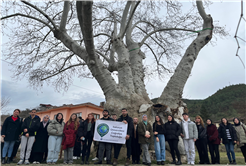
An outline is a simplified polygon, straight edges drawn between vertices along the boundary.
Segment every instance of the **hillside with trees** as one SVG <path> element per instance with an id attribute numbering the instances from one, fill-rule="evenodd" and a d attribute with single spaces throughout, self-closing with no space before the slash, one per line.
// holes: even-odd
<path id="1" fill-rule="evenodd" d="M 202 119 L 210 118 L 215 121 L 216 121 L 220 120 L 223 116 L 229 119 L 235 117 L 244 118 L 245 120 L 246 116 L 246 85 L 244 84 L 239 84 L 235 85 L 227 86 L 222 89 L 220 89 L 215 93 L 207 98 L 203 100 L 195 99 L 197 100 L 188 99 L 184 99 L 182 100 L 186 103 L 191 117 L 195 117 L 196 115 L 200 115 L 204 118 Z M 152 101 L 154 102 L 158 99 L 154 99 Z"/>

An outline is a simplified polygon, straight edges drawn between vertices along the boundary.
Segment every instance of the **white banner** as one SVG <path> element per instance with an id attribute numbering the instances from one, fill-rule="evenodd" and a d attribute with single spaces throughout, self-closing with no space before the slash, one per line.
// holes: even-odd
<path id="1" fill-rule="evenodd" d="M 125 144 L 125 139 L 127 132 L 128 124 L 126 124 L 122 122 L 113 121 L 103 120 L 96 120 L 94 135 L 94 140 L 96 141 L 114 143 L 121 144 Z"/>

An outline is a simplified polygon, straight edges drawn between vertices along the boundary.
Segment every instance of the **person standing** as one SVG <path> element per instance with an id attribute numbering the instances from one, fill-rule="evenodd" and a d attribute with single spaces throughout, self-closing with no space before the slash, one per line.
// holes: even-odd
<path id="1" fill-rule="evenodd" d="M 207 137 L 206 126 L 204 124 L 203 120 L 200 116 L 196 116 L 196 119 L 195 120 L 198 132 L 198 138 L 195 143 L 196 146 L 198 151 L 200 161 L 199 164 L 210 164 L 208 156 L 207 141 Z"/>
<path id="2" fill-rule="evenodd" d="M 238 118 L 234 118 L 233 120 L 234 124 L 234 126 L 237 136 L 238 140 L 237 138 L 237 146 L 240 147 L 241 150 L 244 157 L 245 163 L 246 165 L 246 125 L 241 122 L 240 121 Z"/>
<path id="3" fill-rule="evenodd" d="M 20 157 L 20 161 L 16 164 L 19 165 L 23 164 L 30 164 L 29 162 L 29 158 L 31 153 L 32 147 L 35 140 L 35 136 L 40 126 L 40 117 L 36 115 L 36 109 L 32 109 L 30 113 L 30 116 L 26 118 L 25 119 L 23 123 L 22 128 L 23 133 L 21 137 L 21 146 Z M 24 161 L 25 158 L 25 163 Z M 26 154 L 25 152 L 26 150 Z"/>
<path id="4" fill-rule="evenodd" d="M 235 145 L 237 141 L 237 137 L 235 129 L 232 125 L 231 122 L 230 124 L 226 118 L 222 118 L 218 129 L 219 137 L 221 140 L 222 138 L 222 143 L 225 145 L 227 153 L 227 157 L 228 157 L 230 164 L 236 164 L 234 149 L 234 143 Z"/>
<path id="5" fill-rule="evenodd" d="M 88 116 L 87 118 L 79 128 L 78 131 L 78 135 L 81 140 L 82 140 L 83 144 L 82 159 L 81 164 L 89 164 L 89 159 L 91 146 L 93 139 L 95 127 L 95 120 L 93 114 L 88 114 Z M 86 156 L 86 160 L 85 162 L 85 158 Z"/>
<path id="6" fill-rule="evenodd" d="M 142 161 L 143 159 L 143 164 L 146 165 L 150 166 L 151 165 L 151 161 L 149 151 L 148 152 L 149 145 L 151 142 L 152 132 L 153 134 L 152 128 L 149 122 L 147 122 L 147 115 L 144 114 L 142 117 L 142 123 L 141 121 L 138 125 L 138 131 L 139 141 L 139 145 L 140 143 L 142 148 L 143 154 Z"/>
<path id="7" fill-rule="evenodd" d="M 220 158 L 219 149 L 220 141 L 217 128 L 213 123 L 212 125 L 212 121 L 211 119 L 207 119 L 207 136 L 209 149 L 211 157 L 211 160 L 212 164 L 220 164 Z"/>
<path id="8" fill-rule="evenodd" d="M 140 161 L 141 149 L 140 145 L 138 141 L 138 118 L 133 118 L 133 131 L 131 139 L 132 149 L 131 147 L 132 151 L 131 153 L 132 155 L 132 164 L 140 164 Z"/>
<path id="9" fill-rule="evenodd" d="M 117 115 L 116 114 L 112 114 L 111 118 L 112 116 L 112 120 L 113 118 L 115 122 L 117 119 Z"/>
<path id="10" fill-rule="evenodd" d="M 181 134 L 180 134 L 183 139 L 185 150 L 187 156 L 188 164 L 194 165 L 195 163 L 195 141 L 196 141 L 198 137 L 198 133 L 196 125 L 194 122 L 190 121 L 190 119 L 187 113 L 183 113 L 182 116 L 183 116 L 183 120 L 181 122 Z"/>
<path id="11" fill-rule="evenodd" d="M 111 159 L 111 153 L 112 145 L 111 143 L 103 142 L 99 142 L 98 157 L 99 158 L 98 162 L 93 163 L 96 164 L 102 164 L 103 157 L 104 153 L 105 148 L 106 150 L 106 156 L 107 164 L 112 164 Z M 108 110 L 103 110 L 103 117 L 100 119 L 103 120 L 114 121 L 113 119 L 108 116 L 109 112 Z"/>
<path id="12" fill-rule="evenodd" d="M 70 117 L 70 118 L 65 125 L 63 131 L 64 136 L 62 142 L 62 148 L 64 151 L 64 164 L 72 164 L 73 162 L 73 150 L 75 143 L 77 131 L 80 125 L 76 114 L 74 112 Z"/>
<path id="13" fill-rule="evenodd" d="M 168 115 L 167 120 L 168 118 L 168 122 L 165 123 L 166 135 L 166 139 L 169 145 L 173 161 L 171 164 L 181 165 L 182 164 L 181 161 L 180 153 L 178 149 L 179 136 L 181 132 L 181 128 L 179 124 L 175 121 L 172 115 Z M 175 155 L 175 151 L 177 156 L 178 162 L 176 162 Z"/>
<path id="14" fill-rule="evenodd" d="M 156 115 L 158 116 L 155 116 L 155 122 L 153 124 L 154 139 L 154 144 L 156 157 L 157 161 L 157 165 L 165 165 L 164 160 L 165 162 L 165 135 L 164 135 L 166 132 L 163 122 L 160 116 Z"/>
<path id="15" fill-rule="evenodd" d="M 128 115 L 128 112 L 126 108 L 122 108 L 122 115 L 116 120 L 122 122 L 126 124 L 128 124 L 127 133 L 126 138 L 125 136 L 126 141 L 127 155 L 127 159 L 125 164 L 126 166 L 130 165 L 131 149 L 131 139 L 130 139 L 132 135 L 133 127 L 133 122 L 132 118 Z M 113 165 L 115 166 L 117 165 L 117 161 L 122 145 L 123 144 L 115 144 L 116 148 L 114 150 L 114 160 Z"/>
<path id="16" fill-rule="evenodd" d="M 62 113 L 58 113 L 55 118 L 54 120 L 50 121 L 49 126 L 48 124 L 47 131 L 49 136 L 48 143 L 48 149 L 47 164 L 54 164 L 57 162 L 59 153 L 61 146 L 61 144 L 63 136 L 63 131 L 65 123 L 63 121 L 63 115 Z"/>
<path id="17" fill-rule="evenodd" d="M 43 121 L 42 121 L 35 137 L 35 141 L 33 145 L 32 151 L 30 159 L 30 162 L 32 159 L 33 163 L 34 164 L 39 164 L 44 161 L 46 161 L 48 150 L 48 140 L 49 136 L 47 130 L 47 128 L 49 124 L 49 117 L 50 116 L 46 115 L 43 117 Z"/>
<path id="18" fill-rule="evenodd" d="M 6 118 L 6 119 L 3 124 L 1 132 L 1 135 L 4 140 L 4 142 L 3 149 L 1 155 L 2 153 L 2 164 L 6 164 L 4 163 L 10 164 L 11 161 L 10 160 L 13 150 L 15 143 L 15 142 L 19 137 L 19 136 L 21 133 L 21 125 L 22 123 L 20 117 L 19 118 L 20 111 L 19 109 L 15 109 L 12 115 Z M 7 154 L 8 152 L 7 160 L 5 159 Z"/>

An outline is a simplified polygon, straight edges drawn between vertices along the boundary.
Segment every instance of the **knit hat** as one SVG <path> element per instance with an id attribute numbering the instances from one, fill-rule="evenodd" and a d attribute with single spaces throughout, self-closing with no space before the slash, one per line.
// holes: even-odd
<path id="1" fill-rule="evenodd" d="M 145 113 L 142 117 L 142 120 L 144 116 L 148 117 L 147 116 Z"/>

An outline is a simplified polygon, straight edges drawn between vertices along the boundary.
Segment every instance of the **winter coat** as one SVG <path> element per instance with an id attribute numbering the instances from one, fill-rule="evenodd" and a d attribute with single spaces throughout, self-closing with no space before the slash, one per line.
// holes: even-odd
<path id="1" fill-rule="evenodd" d="M 86 136 L 88 132 L 87 129 L 88 127 L 88 123 L 86 119 L 83 123 L 81 123 L 78 129 L 78 134 L 77 134 L 79 138 L 83 137 L 87 137 Z M 93 122 L 91 128 L 91 130 L 89 132 L 90 132 L 90 136 L 93 137 L 94 135 L 95 126 L 95 122 Z"/>
<path id="2" fill-rule="evenodd" d="M 198 139 L 207 139 L 206 125 L 204 128 L 202 125 L 195 125 L 197 126 L 198 134 Z"/>
<path id="3" fill-rule="evenodd" d="M 239 140 L 236 140 L 240 142 L 239 143 L 238 147 L 240 147 L 244 146 L 245 143 L 246 145 L 246 132 L 245 134 L 246 130 L 246 125 L 240 122 L 241 124 L 237 126 L 234 126 L 236 132 L 237 138 Z"/>
<path id="4" fill-rule="evenodd" d="M 47 128 L 48 135 L 57 136 L 61 136 L 63 135 L 63 131 L 65 123 L 64 122 L 60 123 L 55 119 L 51 121 L 50 122 Z"/>
<path id="5" fill-rule="evenodd" d="M 219 137 L 221 140 L 222 138 L 222 143 L 225 144 L 229 143 L 229 141 L 227 137 L 226 130 L 226 126 L 222 123 L 221 122 L 218 129 Z M 235 142 L 233 141 L 237 141 L 237 135 L 235 129 L 231 123 L 227 123 L 227 124 L 229 128 L 229 130 L 233 143 Z"/>
<path id="6" fill-rule="evenodd" d="M 218 144 L 219 146 L 220 142 L 219 136 L 218 132 L 217 127 L 213 124 L 209 125 L 207 127 L 207 138 L 209 143 L 214 144 Z"/>
<path id="7" fill-rule="evenodd" d="M 39 129 L 40 125 L 40 117 L 36 115 L 35 116 L 32 120 L 32 117 L 30 116 L 26 118 L 25 119 L 22 125 L 22 129 L 24 137 L 28 132 L 29 136 L 35 136 L 38 129 Z M 25 129 L 29 130 L 26 132 L 24 132 L 24 128 Z"/>
<path id="8" fill-rule="evenodd" d="M 76 136 L 78 128 L 77 128 L 76 130 L 75 127 L 75 123 L 77 123 L 77 125 L 79 128 L 80 123 L 79 125 L 79 122 L 77 122 L 72 121 L 68 126 L 68 121 L 65 125 L 63 130 L 64 136 L 63 140 L 62 140 L 63 150 L 67 149 L 68 148 L 74 147 L 76 138 Z"/>
<path id="9" fill-rule="evenodd" d="M 4 141 L 13 141 L 18 140 L 19 136 L 21 133 L 21 128 L 22 122 L 20 117 L 18 115 L 18 119 L 15 121 L 13 121 L 12 116 L 9 116 L 4 122 L 2 128 L 1 135 L 5 135 Z"/>
<path id="10" fill-rule="evenodd" d="M 188 125 L 189 139 L 197 139 L 198 137 L 198 133 L 196 125 L 194 122 L 190 121 L 190 118 L 188 121 Z M 186 135 L 185 137 L 184 125 L 183 127 L 184 120 L 182 120 L 180 126 L 181 124 L 181 132 L 184 136 L 185 139 Z"/>
<path id="11" fill-rule="evenodd" d="M 175 121 L 171 121 L 170 123 L 169 121 L 165 123 L 165 127 L 166 131 L 165 138 L 167 140 L 172 140 L 174 139 L 179 140 L 179 137 L 181 132 L 181 128 L 179 124 Z"/>
<path id="12" fill-rule="evenodd" d="M 121 122 L 125 120 L 125 122 L 126 120 L 128 124 L 127 135 L 129 135 L 130 137 L 133 135 L 131 135 L 133 131 L 133 119 L 129 116 L 128 115 L 125 117 L 124 118 L 122 114 L 121 116 L 116 120 Z"/>
<path id="13" fill-rule="evenodd" d="M 110 117 L 106 119 L 106 118 L 103 117 L 99 120 L 105 120 L 114 121 L 114 119 L 110 118 Z"/>
<path id="14" fill-rule="evenodd" d="M 145 122 L 140 122 L 138 125 L 138 130 L 139 144 L 150 144 L 151 142 L 152 137 L 153 135 L 153 131 L 151 126 L 149 122 L 148 121 L 147 126 L 143 123 Z M 148 138 L 145 137 L 146 130 L 147 131 L 151 132 L 150 133 L 150 137 Z"/>
<path id="15" fill-rule="evenodd" d="M 43 122 L 40 122 L 40 126 L 35 137 L 35 141 L 33 145 L 32 152 L 47 152 L 48 150 L 48 140 L 49 136 L 47 130 L 47 128 L 49 124 L 49 122 L 47 123 L 45 127 L 43 127 Z"/>

